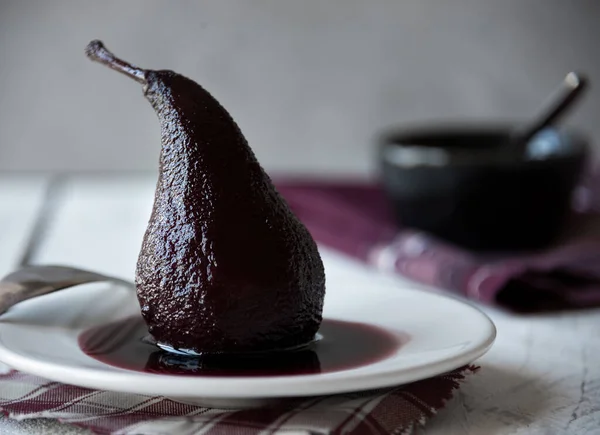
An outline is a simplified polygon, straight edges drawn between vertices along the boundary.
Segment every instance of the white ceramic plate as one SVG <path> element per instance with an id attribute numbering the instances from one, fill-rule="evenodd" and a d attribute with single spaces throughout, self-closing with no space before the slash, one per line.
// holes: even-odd
<path id="1" fill-rule="evenodd" d="M 78 345 L 78 335 L 86 329 L 130 316 L 140 311 L 132 289 L 105 283 L 87 284 L 40 297 L 18 304 L 0 318 L 0 360 L 16 369 L 57 381 L 91 388 L 152 395 L 162 395 L 181 401 L 221 407 L 230 407 L 258 405 L 269 399 L 330 394 L 398 385 L 422 379 L 446 372 L 474 361 L 489 349 L 495 339 L 495 327 L 488 317 L 477 309 L 459 300 L 424 290 L 379 282 L 371 286 L 335 285 L 328 287 L 324 313 L 326 318 L 365 323 L 381 327 L 394 334 L 409 336 L 409 341 L 383 360 L 358 368 L 328 373 L 270 377 L 195 377 L 153 374 L 127 370 L 108 365 L 86 355 Z"/>

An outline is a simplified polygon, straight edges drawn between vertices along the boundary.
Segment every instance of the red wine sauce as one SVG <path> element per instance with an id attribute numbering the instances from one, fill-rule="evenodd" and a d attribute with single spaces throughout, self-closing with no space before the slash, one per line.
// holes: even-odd
<path id="1" fill-rule="evenodd" d="M 105 325 L 95 327 L 83 332 L 79 337 L 79 345 L 86 354 L 106 364 L 125 369 L 143 372 L 174 375 L 211 376 L 274 376 L 325 373 L 353 369 L 380 361 L 394 354 L 408 339 L 406 334 L 390 332 L 375 326 L 359 323 L 324 319 L 319 332 L 323 338 L 308 346 L 299 350 L 250 355 L 204 355 L 199 357 L 176 354 L 164 351 L 153 345 L 148 337 L 147 328 L 142 318 L 136 316 Z"/>

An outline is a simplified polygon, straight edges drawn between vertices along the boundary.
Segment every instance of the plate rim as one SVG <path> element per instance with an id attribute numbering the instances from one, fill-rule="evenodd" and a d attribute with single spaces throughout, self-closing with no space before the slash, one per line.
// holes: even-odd
<path id="1" fill-rule="evenodd" d="M 482 332 L 480 340 L 457 355 L 453 355 L 413 367 L 400 366 L 382 369 L 372 373 L 360 373 L 362 367 L 321 374 L 257 377 L 193 377 L 136 372 L 108 365 L 110 372 L 99 368 L 74 367 L 32 358 L 7 347 L 0 336 L 0 361 L 17 370 L 54 381 L 88 388 L 126 393 L 187 398 L 243 399 L 260 399 L 301 397 L 352 392 L 399 386 L 440 375 L 470 364 L 483 355 L 491 348 L 496 338 L 497 331 L 492 319 L 479 308 L 461 298 L 436 291 L 432 291 L 416 284 L 402 284 L 395 291 L 412 293 L 416 297 L 426 295 L 433 298 L 440 298 L 448 302 L 457 304 L 480 318 L 481 322 L 480 331 L 486 329 L 487 333 Z M 181 384 L 187 384 L 188 388 L 182 389 Z M 0 331 L 1 333 L 2 316 L 0 316 Z M 360 375 L 351 375 L 358 370 Z M 264 388 L 267 381 L 269 388 Z M 82 355 L 86 354 L 80 349 Z"/>

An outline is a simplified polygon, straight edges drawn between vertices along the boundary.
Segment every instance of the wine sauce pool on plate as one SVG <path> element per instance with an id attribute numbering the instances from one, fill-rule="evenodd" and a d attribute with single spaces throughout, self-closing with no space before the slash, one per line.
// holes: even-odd
<path id="1" fill-rule="evenodd" d="M 244 356 L 240 355 L 205 355 L 198 357 L 169 353 L 158 348 L 147 339 L 147 328 L 142 318 L 136 316 L 86 330 L 79 337 L 79 346 L 87 355 L 106 364 L 133 371 L 171 375 L 204 376 L 277 376 L 318 374 L 352 369 L 372 364 L 387 358 L 397 352 L 408 339 L 406 334 L 390 332 L 375 326 L 359 323 L 325 319 L 322 323 L 320 330 L 321 339 L 302 349 Z"/>

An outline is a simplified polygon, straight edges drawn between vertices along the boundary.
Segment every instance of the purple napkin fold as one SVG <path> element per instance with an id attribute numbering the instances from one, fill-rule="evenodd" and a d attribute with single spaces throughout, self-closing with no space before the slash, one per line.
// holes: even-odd
<path id="1" fill-rule="evenodd" d="M 481 302 L 499 305 L 514 311 L 527 312 L 600 306 L 600 176 L 588 180 L 577 191 L 572 224 L 561 241 L 551 248 L 540 252 L 524 254 L 476 254 L 448 244 L 426 234 L 410 229 L 399 229 L 392 216 L 381 186 L 375 183 L 352 181 L 291 181 L 281 180 L 275 184 L 297 215 L 305 224 L 317 242 L 368 264 L 379 270 L 397 273 L 422 283 L 443 288 Z"/>

